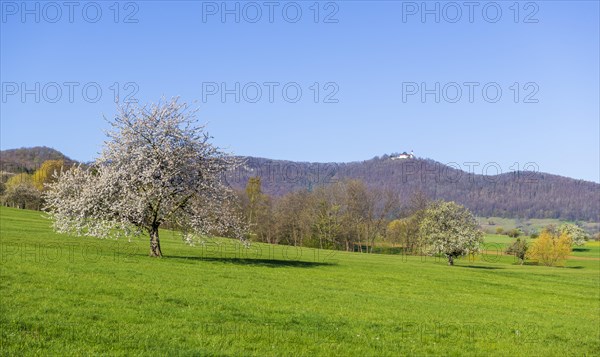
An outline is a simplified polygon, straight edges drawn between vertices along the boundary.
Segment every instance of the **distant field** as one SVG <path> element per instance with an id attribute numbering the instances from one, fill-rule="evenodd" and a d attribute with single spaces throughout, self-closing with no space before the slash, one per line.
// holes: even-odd
<path id="1" fill-rule="evenodd" d="M 558 226 L 563 223 L 568 222 L 573 223 L 573 222 L 556 219 L 519 219 L 495 217 L 477 217 L 480 224 L 485 231 L 494 232 L 497 228 L 501 228 L 505 231 L 511 230 L 519 227 L 528 234 L 533 231 L 540 231 L 545 227 L 551 224 Z M 585 222 L 579 222 L 589 233 L 597 233 L 600 229 L 600 222 Z"/>
<path id="2" fill-rule="evenodd" d="M 515 241 L 515 239 L 505 235 L 491 234 L 486 234 L 484 237 L 484 242 L 488 244 L 501 244 L 507 246 L 511 243 Z"/>
<path id="3" fill-rule="evenodd" d="M 250 355 L 263 356 L 316 355 L 347 356 L 448 355 L 524 355 L 528 356 L 597 355 L 600 348 L 600 245 L 594 241 L 572 255 L 586 260 L 570 259 L 564 269 L 514 264 L 513 257 L 489 252 L 473 259 L 460 259 L 453 268 L 431 257 L 350 253 L 255 244 L 248 250 L 228 238 L 209 240 L 204 246 L 188 247 L 173 232 L 161 231 L 164 259 L 147 258 L 148 243 L 146 239 L 131 242 L 69 237 L 53 233 L 39 212 L 1 208 L 0 213 L 0 347 L 3 355 Z M 488 234 L 485 242 L 504 247 L 512 238 Z"/>

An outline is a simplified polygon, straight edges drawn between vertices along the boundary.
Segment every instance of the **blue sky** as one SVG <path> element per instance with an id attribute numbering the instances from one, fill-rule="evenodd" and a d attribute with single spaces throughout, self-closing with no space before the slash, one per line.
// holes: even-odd
<path id="1" fill-rule="evenodd" d="M 216 144 L 236 154 L 303 161 L 342 162 L 363 160 L 387 153 L 414 150 L 416 155 L 446 163 L 455 162 L 466 170 L 475 161 L 478 174 L 486 164 L 495 163 L 504 173 L 531 163 L 541 171 L 598 182 L 600 165 L 599 60 L 599 6 L 597 1 L 560 1 L 518 2 L 475 2 L 471 18 L 465 2 L 428 2 L 423 9 L 420 2 L 381 1 L 303 2 L 227 2 L 224 9 L 221 2 L 182 1 L 178 2 L 142 1 L 118 3 L 118 14 L 113 2 L 76 2 L 71 10 L 62 3 L 30 2 L 23 9 L 20 2 L 2 1 L 1 34 L 1 149 L 43 145 L 53 147 L 78 160 L 91 161 L 102 146 L 106 124 L 102 116 L 114 117 L 116 87 L 122 99 L 131 92 L 140 103 L 176 96 L 199 107 L 199 121 L 207 123 Z"/>

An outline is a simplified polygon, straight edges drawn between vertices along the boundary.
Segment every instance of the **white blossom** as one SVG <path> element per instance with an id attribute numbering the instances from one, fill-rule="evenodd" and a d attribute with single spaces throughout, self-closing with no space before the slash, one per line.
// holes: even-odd
<path id="1" fill-rule="evenodd" d="M 225 172 L 232 170 L 242 164 L 239 160 L 223 152 L 208 142 L 210 138 L 202 126 L 196 125 L 195 112 L 174 99 L 169 102 L 155 104 L 145 107 L 123 106 L 115 119 L 100 157 L 88 169 L 80 166 L 61 173 L 45 195 L 46 210 L 54 221 L 54 228 L 60 232 L 99 237 L 139 234 L 145 231 L 151 235 L 151 255 L 161 256 L 158 227 L 167 222 L 181 230 L 185 241 L 193 243 L 194 238 L 215 233 L 231 235 L 243 240 L 246 233 L 241 218 L 236 215 L 233 206 L 235 201 L 233 192 L 223 179 Z"/>
<path id="2" fill-rule="evenodd" d="M 426 211 L 420 226 L 420 232 L 427 249 L 432 254 L 442 254 L 446 256 L 450 265 L 453 265 L 454 258 L 465 255 L 479 252 L 483 235 L 475 218 L 466 208 L 453 202 L 438 201 L 432 204 Z"/>
<path id="3" fill-rule="evenodd" d="M 585 245 L 586 241 L 590 239 L 587 232 L 580 227 L 574 224 L 568 223 L 564 223 L 558 227 L 559 233 L 566 233 L 572 240 L 573 244 L 580 246 Z"/>

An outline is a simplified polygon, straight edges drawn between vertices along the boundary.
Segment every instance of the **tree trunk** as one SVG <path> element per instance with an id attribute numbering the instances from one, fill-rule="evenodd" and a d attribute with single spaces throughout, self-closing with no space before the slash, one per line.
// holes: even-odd
<path id="1" fill-rule="evenodd" d="M 159 236 L 158 227 L 152 227 L 152 229 L 150 233 L 150 257 L 162 257 L 162 253 L 161 250 Z"/>
<path id="2" fill-rule="evenodd" d="M 450 255 L 448 257 L 448 265 L 453 266 L 454 264 L 454 257 Z"/>

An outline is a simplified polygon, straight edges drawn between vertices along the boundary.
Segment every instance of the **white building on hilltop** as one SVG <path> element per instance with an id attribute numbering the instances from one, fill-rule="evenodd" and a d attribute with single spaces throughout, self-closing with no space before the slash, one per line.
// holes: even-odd
<path id="1" fill-rule="evenodd" d="M 396 156 L 392 157 L 392 160 L 403 159 L 414 159 L 415 157 L 415 156 L 412 150 L 411 151 L 410 153 L 404 152 Z"/>

